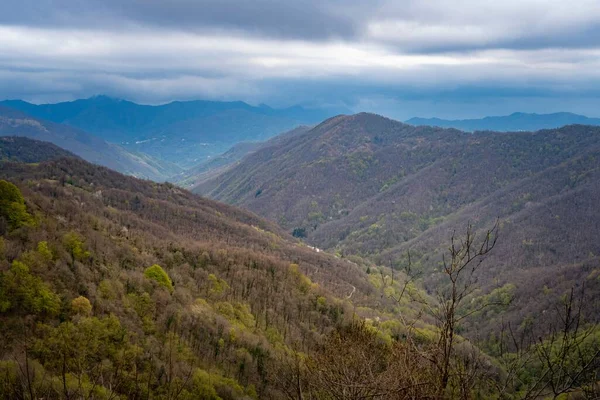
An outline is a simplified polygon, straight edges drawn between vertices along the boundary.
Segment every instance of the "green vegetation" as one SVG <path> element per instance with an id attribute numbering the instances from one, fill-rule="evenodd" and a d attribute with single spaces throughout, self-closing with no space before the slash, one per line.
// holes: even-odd
<path id="1" fill-rule="evenodd" d="M 570 126 L 538 132 L 515 132 L 500 134 L 493 132 L 467 133 L 424 126 L 415 127 L 370 114 L 361 114 L 335 118 L 292 140 L 283 138 L 278 146 L 260 149 L 215 180 L 199 187 L 198 192 L 246 208 L 264 217 L 279 221 L 282 227 L 298 236 L 308 236 L 312 245 L 346 259 L 352 255 L 363 257 L 376 265 L 396 266 L 409 249 L 415 255 L 413 262 L 423 268 L 422 285 L 430 289 L 439 287 L 439 273 L 449 234 L 473 222 L 477 230 L 491 225 L 498 216 L 503 223 L 501 249 L 490 256 L 488 263 L 494 270 L 477 277 L 482 286 L 479 296 L 485 296 L 499 287 L 514 284 L 514 305 L 494 314 L 493 321 L 487 321 L 483 312 L 464 329 L 486 335 L 499 330 L 501 322 L 517 325 L 528 315 L 541 315 L 549 306 L 550 299 L 570 287 L 580 284 L 598 264 L 600 252 L 596 238 L 600 235 L 600 212 L 596 205 L 600 187 L 600 127 Z M 598 280 L 586 284 L 589 294 L 600 296 Z M 270 186 L 259 198 L 254 198 L 254 189 Z M 544 285 L 553 291 L 551 296 L 544 295 Z M 326 168 L 314 163 L 327 158 Z"/>
<path id="2" fill-rule="evenodd" d="M 71 304 L 71 308 L 74 313 L 80 315 L 89 316 L 92 312 L 92 306 L 90 302 L 85 296 L 80 296 L 72 300 Z"/>
<path id="3" fill-rule="evenodd" d="M 65 234 L 63 238 L 63 243 L 65 248 L 70 254 L 73 261 L 83 261 L 87 259 L 91 256 L 91 253 L 85 249 L 84 238 L 79 234 L 75 232 L 70 232 Z"/>
<path id="4" fill-rule="evenodd" d="M 294 237 L 301 238 L 306 238 L 306 229 L 304 228 L 294 228 L 292 234 Z"/>
<path id="5" fill-rule="evenodd" d="M 167 273 L 159 265 L 155 264 L 147 268 L 144 272 L 145 277 L 154 281 L 158 283 L 159 285 L 164 287 L 171 291 L 173 290 L 173 284 Z"/>
<path id="6" fill-rule="evenodd" d="M 600 347 L 594 316 L 595 304 L 584 297 L 596 294 L 597 275 L 585 270 L 586 291 L 569 291 L 549 279 L 531 294 L 544 296 L 544 324 L 539 323 L 528 308 L 523 308 L 523 320 L 509 313 L 524 287 L 497 279 L 493 288 L 477 285 L 477 277 L 500 273 L 487 262 L 495 252 L 495 228 L 487 234 L 470 226 L 466 235 L 456 236 L 454 246 L 441 250 L 417 251 L 378 264 L 357 256 L 336 256 L 304 247 L 276 226 L 248 212 L 192 195 L 174 186 L 139 181 L 73 158 L 38 164 L 19 164 L 0 169 L 0 177 L 24 189 L 25 203 L 35 210 L 36 224 L 24 225 L 0 234 L 0 398 L 93 399 L 280 399 L 383 398 L 512 398 L 535 399 L 571 393 L 595 395 Z M 376 241 L 392 222 L 384 215 L 362 221 Z M 493 334 L 478 329 L 488 324 Z M 346 396 L 349 387 L 357 389 L 354 395 Z M 422 212 L 407 219 L 418 221 Z"/>
<path id="7" fill-rule="evenodd" d="M 48 163 L 8 165 L 0 170 L 0 177 L 20 185 L 27 181 L 27 204 L 36 204 L 36 225 L 23 225 L 0 235 L 0 398 L 196 398 L 200 396 L 215 399 L 281 398 L 282 387 L 275 379 L 294 343 L 302 342 L 306 352 L 311 351 L 328 332 L 351 318 L 350 306 L 338 300 L 329 289 L 312 283 L 312 279 L 323 281 L 332 273 L 355 281 L 362 272 L 358 267 L 349 271 L 347 262 L 316 253 L 287 240 L 285 232 L 249 213 L 191 195 L 171 185 L 161 185 L 139 181 L 71 158 Z M 22 195 L 18 204 L 26 204 Z"/>
<path id="8" fill-rule="evenodd" d="M 7 224 L 9 230 L 13 230 L 19 227 L 32 224 L 33 220 L 30 214 L 27 212 L 25 202 L 20 190 L 13 184 L 4 180 L 0 180 L 0 234 L 2 227 L 2 221 Z"/>
<path id="9" fill-rule="evenodd" d="M 31 274 L 28 266 L 21 262 L 15 260 L 8 271 L 0 273 L 0 312 L 4 313 L 12 311 L 25 314 L 29 313 L 37 315 L 57 315 L 60 310 L 60 299 L 40 278 Z"/>

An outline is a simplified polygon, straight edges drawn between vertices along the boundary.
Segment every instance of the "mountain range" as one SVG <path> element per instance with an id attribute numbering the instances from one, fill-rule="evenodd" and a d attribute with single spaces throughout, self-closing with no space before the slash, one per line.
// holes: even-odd
<path id="1" fill-rule="evenodd" d="M 455 384 L 485 398 L 501 390 L 511 396 L 530 389 L 544 395 L 567 390 L 594 394 L 600 351 L 599 332 L 585 322 L 598 322 L 598 303 L 593 301 L 568 302 L 570 287 L 581 285 L 591 300 L 599 296 L 598 236 L 599 128 L 580 126 L 530 133 L 501 134 L 414 127 L 371 114 L 333 117 L 312 129 L 304 128 L 264 143 L 227 169 L 220 184 L 204 182 L 214 193 L 276 218 L 284 201 L 291 212 L 277 224 L 243 209 L 195 195 L 179 187 L 137 179 L 88 162 L 54 145 L 26 138 L 6 137 L 0 140 L 0 393 L 6 398 L 142 398 L 223 399 L 346 398 L 348 386 L 388 399 L 459 397 Z M 477 269 L 476 280 L 459 280 L 459 290 L 470 289 L 464 301 L 452 302 L 452 285 L 440 263 L 451 242 L 454 249 L 471 220 L 478 245 L 498 212 L 501 217 L 499 243 Z M 562 329 L 559 341 L 553 335 L 565 305 L 574 304 L 581 326 Z M 445 349 L 451 348 L 451 371 L 469 367 L 469 376 L 452 373 L 448 382 L 439 379 Z M 443 340 L 448 303 L 458 307 L 452 314 L 454 343 Z M 578 378 L 554 386 L 555 366 Z M 522 341 L 516 345 L 503 335 L 507 326 Z M 546 366 L 544 356 L 550 350 L 563 354 Z M 331 251 L 325 252 L 298 239 L 302 237 Z M 409 249 L 413 263 L 402 256 Z"/>
<path id="2" fill-rule="evenodd" d="M 152 180 L 163 181 L 168 177 L 179 172 L 179 168 L 169 163 L 155 159 L 145 154 L 130 152 L 118 145 L 109 143 L 98 137 L 76 128 L 70 126 L 36 118 L 12 108 L 0 106 L 0 136 L 22 136 L 50 142 L 73 153 L 87 161 L 108 167 L 126 174 Z"/>
<path id="3" fill-rule="evenodd" d="M 479 119 L 450 120 L 435 118 L 412 118 L 406 121 L 406 123 L 417 126 L 427 125 L 448 128 L 454 128 L 466 131 L 488 130 L 495 131 L 533 131 L 543 129 L 547 129 L 558 128 L 567 125 L 575 124 L 600 126 L 600 118 L 591 118 L 581 115 L 565 112 L 546 114 L 525 113 L 517 112 L 506 116 L 491 116 Z"/>
<path id="4" fill-rule="evenodd" d="M 8 100 L 0 102 L 1 105 L 19 110 L 34 117 L 74 127 L 92 134 L 108 142 L 117 144 L 136 154 L 143 153 L 156 159 L 175 164 L 182 168 L 190 168 L 224 152 L 237 143 L 244 141 L 262 141 L 303 124 L 315 124 L 328 117 L 340 112 L 341 110 L 309 109 L 298 106 L 281 109 L 275 109 L 266 105 L 252 106 L 241 101 L 231 102 L 201 101 L 178 101 L 162 105 L 144 105 L 105 96 L 97 96 L 90 98 L 61 103 L 36 105 L 20 100 Z"/>
<path id="5" fill-rule="evenodd" d="M 409 250 L 413 260 L 428 278 L 438 268 L 449 236 L 471 223 L 479 230 L 491 226 L 498 217 L 502 225 L 500 245 L 479 277 L 486 290 L 513 284 L 518 306 L 511 317 L 516 321 L 544 310 L 548 305 L 543 288 L 561 293 L 576 282 L 589 282 L 589 290 L 595 293 L 600 289 L 595 273 L 600 267 L 600 247 L 595 239 L 600 233 L 600 211 L 596 205 L 600 189 L 600 128 L 580 125 L 533 132 L 502 133 L 486 131 L 473 133 L 427 126 L 417 127 L 371 114 L 363 113 L 329 119 L 311 130 L 257 150 L 228 171 L 196 186 L 196 192 L 249 210 L 277 222 L 289 232 L 306 239 L 310 244 L 344 256 L 357 255 L 368 258 L 379 264 L 402 266 Z M 437 283 L 426 277 L 424 286 L 434 291 Z"/>

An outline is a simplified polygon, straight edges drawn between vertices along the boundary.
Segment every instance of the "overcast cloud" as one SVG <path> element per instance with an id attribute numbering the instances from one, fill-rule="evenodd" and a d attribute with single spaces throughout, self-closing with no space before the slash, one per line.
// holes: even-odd
<path id="1" fill-rule="evenodd" d="M 250 0 L 36 0 L 0 1 L 0 98 L 21 98 L 36 102 L 54 102 L 104 93 L 145 103 L 160 103 L 178 99 L 231 99 L 281 106 L 296 104 L 337 106 L 379 112 L 401 119 L 413 116 L 468 117 L 524 111 L 537 112 L 572 111 L 600 117 L 597 110 L 600 91 L 600 1 L 510 0 L 501 1 L 478 0 L 455 1 L 321 0 L 300 1 Z"/>

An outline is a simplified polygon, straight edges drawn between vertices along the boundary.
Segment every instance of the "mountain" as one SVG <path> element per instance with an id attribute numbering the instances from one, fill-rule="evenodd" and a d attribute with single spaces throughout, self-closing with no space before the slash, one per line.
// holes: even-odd
<path id="1" fill-rule="evenodd" d="M 23 136 L 52 143 L 73 153 L 88 161 L 114 169 L 124 173 L 142 178 L 163 181 L 168 177 L 178 172 L 178 168 L 163 162 L 158 161 L 144 154 L 138 155 L 129 152 L 117 145 L 108 143 L 101 139 L 76 128 L 36 118 L 17 110 L 6 107 L 0 106 L 0 136 Z"/>
<path id="2" fill-rule="evenodd" d="M 596 395 L 597 368 L 600 357 L 598 331 L 589 330 L 581 319 L 582 328 L 561 330 L 561 341 L 555 341 L 546 328 L 553 312 L 547 312 L 543 323 L 528 320 L 513 329 L 519 335 L 535 330 L 535 346 L 516 349 L 495 334 L 482 343 L 478 331 L 464 331 L 463 319 L 451 319 L 453 342 L 445 339 L 444 317 L 435 319 L 448 303 L 436 301 L 406 275 L 355 257 L 345 259 L 308 247 L 272 223 L 244 210 L 194 195 L 173 185 L 140 180 L 73 157 L 55 158 L 60 152 L 55 146 L 20 137 L 18 146 L 3 140 L 11 150 L 11 161 L 4 161 L 0 170 L 0 394 L 3 398 L 70 398 L 231 399 L 346 398 L 350 386 L 358 398 L 404 399 L 421 398 L 463 398 L 465 388 L 481 399 L 497 393 L 500 386 L 508 396 L 530 390 L 545 396 L 559 390 Z M 491 323 L 509 305 L 510 287 L 468 294 L 466 315 Z M 577 375 L 575 380 L 554 382 L 555 369 Z M 502 300 L 483 315 L 477 312 L 480 301 Z M 551 286 L 543 291 L 553 306 L 561 304 Z M 549 349 L 558 351 L 547 368 L 543 357 Z M 393 128 L 389 121 L 360 116 L 383 127 Z M 477 338 L 482 347 L 476 347 L 467 335 Z M 598 306 L 589 301 L 578 310 Z M 431 307 L 432 313 L 423 312 L 423 305 Z M 597 296 L 592 282 L 587 289 Z M 565 341 L 573 352 L 565 352 Z"/>
<path id="3" fill-rule="evenodd" d="M 24 363 L 33 363 L 29 390 L 44 398 L 142 398 L 199 398 L 223 399 L 284 398 L 277 378 L 287 364 L 282 364 L 294 345 L 303 352 L 312 351 L 329 332 L 353 319 L 352 302 L 366 311 L 377 295 L 362 266 L 308 248 L 269 222 L 245 211 L 202 198 L 174 186 L 135 179 L 76 158 L 46 159 L 57 147 L 28 139 L 19 139 L 21 145 L 12 158 L 36 163 L 5 162 L 0 169 L 0 369 L 3 377 L 0 393 L 8 398 L 20 398 L 22 375 L 12 373 Z M 27 220 L 7 231 L 4 221 L 5 194 L 19 192 Z M 29 157 L 33 149 L 43 150 L 38 161 Z"/>
<path id="4" fill-rule="evenodd" d="M 265 142 L 241 142 L 236 144 L 224 153 L 208 160 L 195 167 L 189 169 L 179 175 L 172 178 L 173 181 L 186 188 L 192 188 L 197 186 L 204 182 L 214 178 L 227 171 L 243 158 L 261 148 L 272 145 L 293 136 L 301 134 L 311 129 L 309 126 L 300 126 L 287 132 L 280 134 Z"/>
<path id="5" fill-rule="evenodd" d="M 413 262 L 425 273 L 424 285 L 433 293 L 436 283 L 431 274 L 437 270 L 452 231 L 461 232 L 471 222 L 478 231 L 491 226 L 499 216 L 502 226 L 500 243 L 478 278 L 486 290 L 513 284 L 516 298 L 514 319 L 542 312 L 548 305 L 543 287 L 560 294 L 576 283 L 587 282 L 589 290 L 598 293 L 600 281 L 591 278 L 600 267 L 600 246 L 595 238 L 600 234 L 600 209 L 596 206 L 600 185 L 600 128 L 577 125 L 551 130 L 510 133 L 481 132 L 469 133 L 453 129 L 413 126 L 365 113 L 329 119 L 306 133 L 256 151 L 227 172 L 196 187 L 196 192 L 245 208 L 277 222 L 289 232 L 306 239 L 312 245 L 345 255 L 361 255 L 381 264 L 403 266 L 406 262 L 406 252 L 411 250 Z M 481 329 L 485 331 L 496 324 L 490 318 Z"/>
<path id="6" fill-rule="evenodd" d="M 97 96 L 91 98 L 62 103 L 35 105 L 19 100 L 6 100 L 0 104 L 20 110 L 36 117 L 82 129 L 112 143 L 116 143 L 135 153 L 142 152 L 160 160 L 171 162 L 185 168 L 190 168 L 208 159 L 224 152 L 238 142 L 261 141 L 300 125 L 316 123 L 333 114 L 329 110 L 307 109 L 298 106 L 282 109 L 274 109 L 264 105 L 256 107 L 240 102 L 191 101 L 183 102 L 179 101 L 157 106 L 143 105 L 104 96 Z"/>
<path id="7" fill-rule="evenodd" d="M 600 118 L 589 118 L 585 116 L 566 112 L 547 114 L 523 113 L 518 112 L 507 116 L 493 116 L 480 119 L 451 120 L 447 120 L 436 118 L 412 118 L 405 122 L 411 125 L 420 126 L 424 125 L 448 128 L 454 128 L 466 131 L 491 130 L 492 131 L 532 131 L 544 129 L 551 129 L 573 124 L 600 126 Z"/>

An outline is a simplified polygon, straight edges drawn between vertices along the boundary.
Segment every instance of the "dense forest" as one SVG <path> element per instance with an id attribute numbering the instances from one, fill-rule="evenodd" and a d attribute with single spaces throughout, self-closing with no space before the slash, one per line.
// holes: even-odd
<path id="1" fill-rule="evenodd" d="M 283 228 L 313 245 L 344 257 L 355 255 L 369 259 L 376 263 L 401 269 L 410 249 L 414 266 L 422 270 L 424 287 L 431 293 L 439 286 L 438 272 L 450 236 L 472 223 L 477 229 L 486 229 L 500 217 L 502 239 L 477 276 L 485 294 L 502 288 L 513 293 L 516 306 L 501 315 L 492 315 L 474 328 L 486 334 L 498 330 L 504 320 L 516 324 L 550 310 L 553 297 L 585 281 L 590 297 L 600 296 L 600 282 L 596 278 L 600 265 L 600 209 L 597 205 L 600 191 L 600 128 L 580 125 L 533 132 L 469 132 L 425 126 L 417 127 L 372 114 L 333 117 L 309 131 L 256 151 L 226 173 L 196 187 L 199 193 L 248 209 L 279 223 Z M 595 313 L 600 316 L 600 302 Z"/>
<path id="2" fill-rule="evenodd" d="M 500 399 L 595 398 L 600 392 L 600 332 L 595 324 L 597 305 L 587 288 L 600 279 L 597 268 L 584 281 L 560 291 L 547 289 L 548 306 L 544 318 L 523 318 L 517 323 L 500 318 L 514 307 L 512 287 L 505 285 L 490 290 L 479 285 L 476 274 L 489 268 L 489 258 L 498 252 L 507 228 L 496 220 L 483 227 L 468 224 L 446 237 L 444 255 L 434 272 L 437 288 L 431 291 L 424 285 L 422 261 L 409 250 L 390 265 L 354 256 L 329 254 L 308 246 L 273 223 L 243 210 L 197 196 L 173 185 L 140 180 L 64 155 L 53 146 L 41 151 L 45 160 L 32 160 L 26 145 L 0 164 L 0 395 L 3 399 L 333 399 L 496 398 Z M 494 332 L 478 332 L 475 321 L 496 320 Z M 30 146 L 43 147 L 41 142 L 30 141 Z"/>

